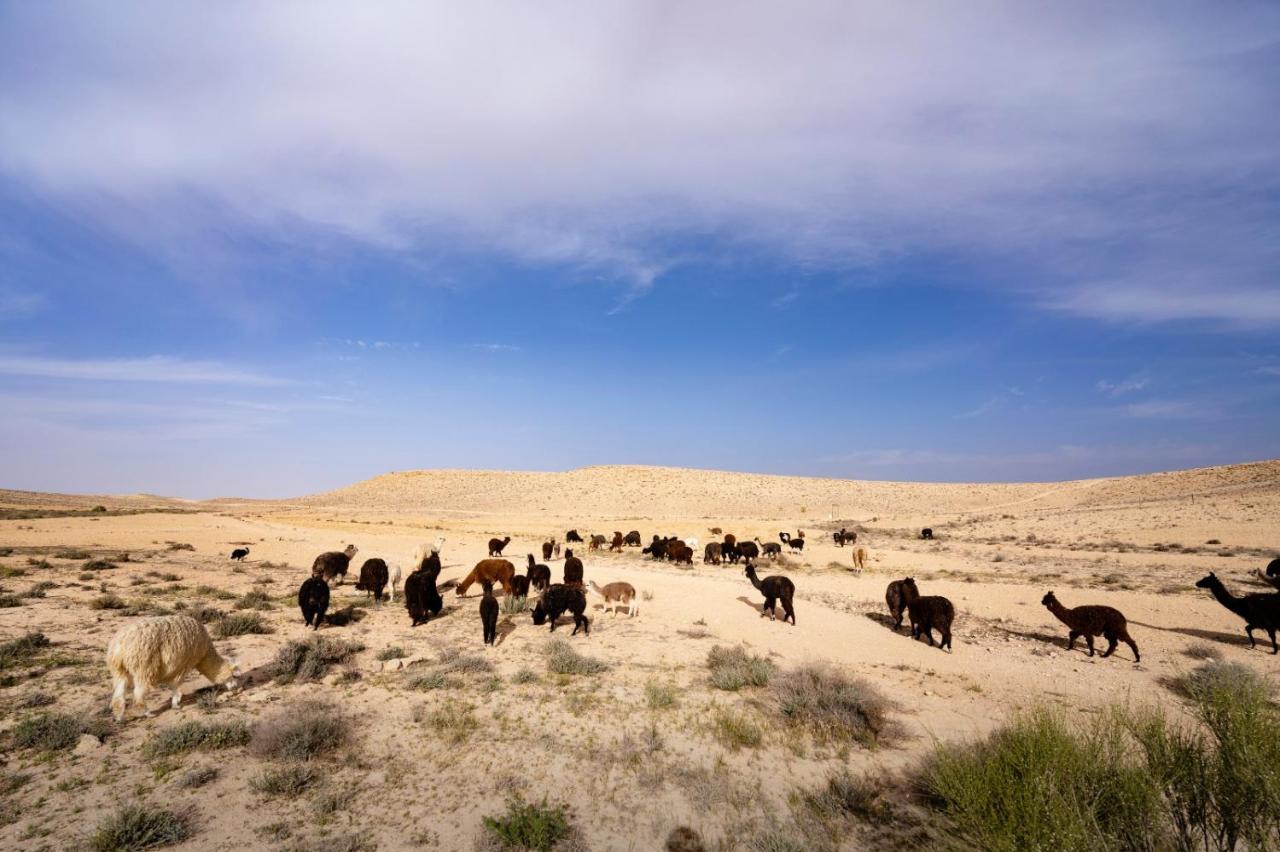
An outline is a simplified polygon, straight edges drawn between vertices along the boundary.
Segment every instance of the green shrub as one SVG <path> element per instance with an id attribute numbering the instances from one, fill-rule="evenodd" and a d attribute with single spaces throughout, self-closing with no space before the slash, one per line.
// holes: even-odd
<path id="1" fill-rule="evenodd" d="M 565 639 L 553 639 L 547 643 L 546 650 L 548 671 L 557 674 L 570 674 L 587 675 L 600 673 L 609 670 L 609 664 L 601 660 L 583 655 L 575 651 Z"/>
<path id="2" fill-rule="evenodd" d="M 267 797 L 295 798 L 320 782 L 324 777 L 321 771 L 307 764 L 292 764 L 284 767 L 268 770 L 250 780 L 251 789 Z"/>
<path id="3" fill-rule="evenodd" d="M 768 684 L 774 668 L 771 662 L 759 656 L 749 655 L 743 647 L 733 647 L 715 646 L 708 652 L 707 663 L 710 673 L 710 682 L 713 687 L 728 691 L 736 691 L 745 686 L 763 687 Z"/>
<path id="4" fill-rule="evenodd" d="M 10 732 L 15 747 L 51 752 L 69 749 L 76 745 L 81 735 L 88 733 L 103 738 L 110 733 L 110 725 L 104 721 L 84 716 L 54 712 L 47 712 L 24 718 Z"/>
<path id="5" fill-rule="evenodd" d="M 540 679 L 537 673 L 528 668 L 522 668 L 513 675 L 511 679 L 513 683 L 522 685 L 536 682 Z"/>
<path id="6" fill-rule="evenodd" d="M 250 634 L 269 634 L 274 632 L 274 628 L 259 614 L 255 612 L 235 612 L 227 615 L 215 623 L 215 633 L 218 638 L 226 638 Z"/>
<path id="7" fill-rule="evenodd" d="M 345 663 L 365 648 L 361 644 L 335 638 L 312 635 L 306 639 L 290 641 L 279 650 L 270 670 L 279 683 L 319 680 L 331 665 Z"/>
<path id="8" fill-rule="evenodd" d="M 158 731 L 149 736 L 143 746 L 143 754 L 149 758 L 166 757 L 194 750 L 217 750 L 241 746 L 248 743 L 251 735 L 248 725 L 240 720 L 221 722 L 188 721 Z"/>
<path id="9" fill-rule="evenodd" d="M 50 645 L 49 641 L 41 632 L 31 632 L 20 637 L 0 644 L 0 670 L 25 662 Z"/>
<path id="10" fill-rule="evenodd" d="M 676 702 L 677 691 L 676 687 L 670 684 L 659 684 L 650 682 L 646 684 L 645 689 L 646 698 L 648 705 L 651 709 L 665 709 L 673 706 Z"/>
<path id="11" fill-rule="evenodd" d="M 474 706 L 465 702 L 448 699 L 437 706 L 419 708 L 415 713 L 415 720 L 422 723 L 452 744 L 459 744 L 467 740 L 477 725 L 473 712 Z"/>
<path id="12" fill-rule="evenodd" d="M 129 605 L 117 595 L 113 593 L 105 593 L 93 599 L 89 602 L 89 608 L 93 610 L 119 610 L 126 609 Z"/>
<path id="13" fill-rule="evenodd" d="M 564 806 L 549 806 L 544 798 L 538 805 L 525 803 L 521 798 L 516 797 L 508 801 L 506 813 L 497 817 L 483 817 L 483 824 L 486 830 L 506 848 L 550 852 L 562 840 L 570 836 L 571 826 L 567 810 Z"/>
<path id="14" fill-rule="evenodd" d="M 819 740 L 843 742 L 854 741 L 870 747 L 896 731 L 890 718 L 891 702 L 873 685 L 861 679 L 852 679 L 831 667 L 823 665 L 807 665 L 777 677 L 771 687 L 778 710 L 789 723 L 805 728 Z"/>
<path id="15" fill-rule="evenodd" d="M 508 615 L 513 615 L 525 612 L 528 608 L 528 602 L 526 596 L 507 595 L 503 597 L 501 605 L 501 613 Z"/>
<path id="16" fill-rule="evenodd" d="M 1022 850 L 1113 850 L 1160 846 L 1159 793 L 1153 778 L 1132 760 L 1124 723 L 1116 714 L 1106 714 L 1087 726 L 1073 726 L 1051 710 L 1039 709 L 1016 716 L 1013 720 L 978 743 L 939 746 L 923 768 L 922 786 L 968 841 L 994 852 Z"/>
<path id="17" fill-rule="evenodd" d="M 380 661 L 385 661 L 404 658 L 408 656 L 408 652 L 404 648 L 397 646 L 391 646 L 382 650 L 376 655 L 376 659 Z"/>
<path id="18" fill-rule="evenodd" d="M 184 814 L 140 804 L 129 804 L 121 807 L 101 823 L 89 841 L 89 847 L 95 852 L 129 852 L 171 845 L 182 842 L 191 836 L 193 832 L 190 818 Z"/>
<path id="19" fill-rule="evenodd" d="M 454 683 L 442 673 L 438 672 L 431 672 L 426 674 L 412 679 L 408 684 L 409 688 L 421 691 L 427 691 L 452 687 Z"/>
<path id="20" fill-rule="evenodd" d="M 335 705 L 317 701 L 301 701 L 254 726 L 249 748 L 259 757 L 282 760 L 304 761 L 314 759 L 345 746 L 350 739 L 350 722 Z"/>
<path id="21" fill-rule="evenodd" d="M 272 608 L 270 597 L 264 590 L 256 589 L 245 594 L 235 601 L 233 608 L 237 610 L 268 610 Z"/>
<path id="22" fill-rule="evenodd" d="M 744 747 L 755 748 L 763 743 L 763 730 L 745 716 L 729 712 L 721 712 L 714 721 L 714 733 L 720 741 L 735 751 Z"/>

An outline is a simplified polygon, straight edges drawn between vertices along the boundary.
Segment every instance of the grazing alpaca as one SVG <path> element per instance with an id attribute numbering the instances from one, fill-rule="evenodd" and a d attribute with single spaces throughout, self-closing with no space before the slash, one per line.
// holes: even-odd
<path id="1" fill-rule="evenodd" d="M 565 540 L 566 543 L 582 543 L 583 539 L 576 529 L 571 529 L 566 533 Z"/>
<path id="2" fill-rule="evenodd" d="M 620 531 L 615 531 L 612 540 L 611 539 L 609 550 L 612 552 L 622 552 L 624 545 L 625 538 Z"/>
<path id="3" fill-rule="evenodd" d="M 616 617 L 618 604 L 627 606 L 629 617 L 638 614 L 638 600 L 635 588 L 631 584 L 624 582 L 613 582 L 601 587 L 593 581 L 589 583 L 592 590 L 604 597 L 606 609 L 612 605 L 613 613 Z"/>
<path id="4" fill-rule="evenodd" d="M 589 550 L 599 550 L 608 540 L 604 535 L 591 535 L 589 542 Z"/>
<path id="5" fill-rule="evenodd" d="M 692 548 L 686 545 L 680 545 L 678 544 L 673 547 L 669 547 L 667 551 L 667 555 L 673 563 L 680 564 L 682 563 L 692 565 L 694 552 Z"/>
<path id="6" fill-rule="evenodd" d="M 236 561 L 242 561 L 250 552 L 249 548 L 245 547 L 246 548 L 238 548 L 233 550 L 229 558 Z"/>
<path id="7" fill-rule="evenodd" d="M 933 531 L 931 528 L 922 528 L 920 535 L 921 540 L 931 540 L 934 538 Z"/>
<path id="8" fill-rule="evenodd" d="M 420 562 L 417 568 L 406 578 L 404 586 L 404 600 L 414 628 L 421 623 L 426 623 L 432 615 L 438 615 L 444 605 L 437 589 L 436 582 L 441 569 L 440 561 L 438 552 L 432 552 Z"/>
<path id="9" fill-rule="evenodd" d="M 312 567 L 312 576 L 321 577 L 327 582 L 337 578 L 340 584 L 347 573 L 350 562 L 357 552 L 357 547 L 353 545 L 348 545 L 343 552 L 325 552 L 316 557 Z"/>
<path id="10" fill-rule="evenodd" d="M 1111 656 L 1117 646 L 1117 641 L 1124 641 L 1134 653 L 1136 662 L 1140 662 L 1140 655 L 1136 644 L 1127 632 L 1127 621 L 1122 613 L 1110 606 L 1090 605 L 1067 608 L 1060 603 L 1053 592 L 1049 592 L 1042 598 L 1042 603 L 1057 618 L 1069 627 L 1067 650 L 1072 651 L 1077 638 L 1082 635 L 1086 638 L 1089 657 L 1094 656 L 1094 636 L 1102 635 L 1108 640 L 1108 649 L 1100 655 L 1104 658 Z"/>
<path id="11" fill-rule="evenodd" d="M 779 537 L 781 541 L 793 550 L 803 550 L 805 543 L 803 536 L 792 538 L 788 532 L 780 532 Z"/>
<path id="12" fill-rule="evenodd" d="M 510 561 L 503 559 L 485 559 L 478 562 L 471 572 L 461 581 L 456 590 L 457 596 L 463 596 L 472 584 L 486 580 L 496 583 L 500 583 L 505 594 L 511 594 L 511 580 L 515 573 L 514 565 Z"/>
<path id="13" fill-rule="evenodd" d="M 215 649 L 203 624 L 189 615 L 171 615 L 141 619 L 130 624 L 119 631 L 107 646 L 106 659 L 113 678 L 113 691 L 110 706 L 118 722 L 124 722 L 127 706 L 127 691 L 132 687 L 135 703 L 143 707 L 147 691 L 156 686 L 166 685 L 172 690 L 171 705 L 175 710 L 181 703 L 180 683 L 193 668 L 215 684 L 225 683 L 227 689 L 233 689 L 239 672 L 235 661 L 222 658 Z M 144 714 L 148 717 L 154 715 L 148 711 Z"/>
<path id="14" fill-rule="evenodd" d="M 771 620 L 776 620 L 776 610 L 775 603 L 781 601 L 784 611 L 784 622 L 790 620 L 794 627 L 796 622 L 793 605 L 793 600 L 795 588 L 793 583 L 790 579 L 780 575 L 769 576 L 761 580 L 757 577 L 755 567 L 752 563 L 748 562 L 745 569 L 745 574 L 753 585 L 765 596 L 765 601 L 761 615 L 768 614 Z"/>
<path id="15" fill-rule="evenodd" d="M 859 573 L 864 569 L 867 556 L 865 548 L 860 546 L 853 549 L 852 553 L 853 565 Z"/>
<path id="16" fill-rule="evenodd" d="M 542 557 L 545 560 L 550 560 L 556 543 L 552 538 L 547 541 L 542 543 L 541 547 Z M 532 560 L 532 556 L 530 553 L 530 557 Z"/>
<path id="17" fill-rule="evenodd" d="M 704 564 L 708 563 L 717 565 L 722 563 L 722 551 L 721 544 L 716 542 L 710 542 L 705 546 L 703 560 Z"/>
<path id="18" fill-rule="evenodd" d="M 575 584 L 579 586 L 583 585 L 583 576 L 584 570 L 582 561 L 573 555 L 573 551 L 569 548 L 565 553 L 563 573 L 565 585 L 571 585 Z"/>
<path id="19" fill-rule="evenodd" d="M 504 548 L 511 540 L 510 535 L 502 539 L 494 538 L 490 539 L 488 545 L 488 553 L 490 557 L 500 557 Z"/>
<path id="20" fill-rule="evenodd" d="M 886 591 L 886 600 L 891 616 L 894 620 L 893 628 L 896 633 L 901 626 L 906 608 L 909 601 L 919 596 L 918 589 L 913 578 L 908 577 L 901 580 L 897 580 L 888 584 Z"/>
<path id="21" fill-rule="evenodd" d="M 322 577 L 313 576 L 304 581 L 300 586 L 297 600 L 306 625 L 318 630 L 324 618 L 330 602 L 330 591 L 329 587 Z"/>
<path id="22" fill-rule="evenodd" d="M 1223 606 L 1245 620 L 1247 633 L 1251 648 L 1257 646 L 1253 634 L 1254 629 L 1261 629 L 1267 632 L 1273 644 L 1273 654 L 1280 653 L 1280 648 L 1277 644 L 1276 632 L 1280 627 L 1280 593 L 1252 593 L 1237 597 L 1229 593 L 1213 572 L 1196 583 L 1196 587 L 1209 589 L 1217 601 Z"/>
<path id="23" fill-rule="evenodd" d="M 580 585 L 554 584 L 543 594 L 535 606 L 532 616 L 535 625 L 540 625 L 550 620 L 550 631 L 554 632 L 556 622 L 560 615 L 567 611 L 573 614 L 575 626 L 572 635 L 582 629 L 585 635 L 589 635 L 589 619 L 584 615 L 587 605 L 585 592 Z"/>
<path id="24" fill-rule="evenodd" d="M 842 547 L 846 544 L 853 545 L 857 540 L 857 533 L 849 531 L 843 527 L 837 532 L 833 533 L 833 540 L 837 546 Z"/>
<path id="25" fill-rule="evenodd" d="M 375 601 L 382 601 L 383 591 L 389 582 L 389 571 L 385 561 L 379 558 L 373 558 L 365 561 L 361 568 L 360 578 L 355 588 L 371 594 Z"/>
<path id="26" fill-rule="evenodd" d="M 737 543 L 736 547 L 739 557 L 745 560 L 750 561 L 758 558 L 760 551 L 755 542 L 749 541 L 745 541 Z"/>
<path id="27" fill-rule="evenodd" d="M 723 530 L 719 527 L 710 527 L 709 532 L 713 535 L 721 535 Z"/>
<path id="28" fill-rule="evenodd" d="M 553 552 L 553 556 L 556 560 L 561 558 L 562 546 L 558 540 L 554 546 Z"/>
<path id="29" fill-rule="evenodd" d="M 493 593 L 493 583 L 488 580 L 481 580 L 483 592 L 479 608 L 483 633 L 483 643 L 487 645 L 494 645 L 496 638 L 496 629 L 499 613 L 499 605 Z"/>
<path id="30" fill-rule="evenodd" d="M 532 554 L 527 554 L 528 563 L 526 574 L 530 584 L 534 589 L 541 590 L 545 590 L 550 584 L 551 573 L 548 566 L 541 564 L 536 564 Z"/>
<path id="31" fill-rule="evenodd" d="M 631 546 L 640 547 L 642 544 L 641 533 L 637 530 L 633 530 L 628 532 L 624 539 L 624 544 L 627 546 Z"/>
<path id="32" fill-rule="evenodd" d="M 511 594 L 515 597 L 527 597 L 530 589 L 530 578 L 526 575 L 518 575 L 512 576 L 511 585 Z"/>
<path id="33" fill-rule="evenodd" d="M 757 536 L 754 540 L 760 547 L 763 555 L 775 560 L 781 555 L 781 545 L 776 542 L 762 542 Z"/>
<path id="34" fill-rule="evenodd" d="M 947 598 L 938 596 L 924 596 L 909 599 L 907 605 L 908 615 L 911 623 L 912 639 L 918 639 L 922 633 L 927 636 L 930 646 L 934 646 L 933 629 L 939 630 L 941 638 L 938 647 L 951 650 L 951 627 L 954 617 L 954 606 Z"/>

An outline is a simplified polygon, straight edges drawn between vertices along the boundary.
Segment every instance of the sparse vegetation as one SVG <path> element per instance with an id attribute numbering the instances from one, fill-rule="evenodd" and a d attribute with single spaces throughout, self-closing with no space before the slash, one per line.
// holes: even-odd
<path id="1" fill-rule="evenodd" d="M 219 773 L 217 768 L 213 766 L 205 766 L 192 769 L 177 777 L 174 782 L 176 786 L 186 789 L 193 789 L 205 786 L 217 778 Z"/>
<path id="2" fill-rule="evenodd" d="M 784 673 L 774 680 L 772 690 L 778 711 L 789 723 L 804 728 L 819 740 L 842 742 L 852 741 L 871 747 L 895 732 L 896 727 L 890 718 L 891 703 L 872 683 L 859 679 L 853 679 L 829 666 L 813 664 Z"/>
<path id="3" fill-rule="evenodd" d="M 717 715 L 713 724 L 713 729 L 716 736 L 721 742 L 735 751 L 744 747 L 751 748 L 757 748 L 763 741 L 763 732 L 761 728 L 744 715 L 726 711 Z"/>
<path id="4" fill-rule="evenodd" d="M 250 788 L 261 795 L 273 798 L 295 798 L 320 782 L 324 776 L 320 770 L 306 763 L 301 763 L 268 770 L 250 780 Z"/>
<path id="5" fill-rule="evenodd" d="M 507 595 L 503 597 L 501 604 L 501 612 L 506 615 L 513 615 L 525 612 L 528 608 L 527 596 Z"/>
<path id="6" fill-rule="evenodd" d="M 486 831 L 501 844 L 501 848 L 542 852 L 549 852 L 571 834 L 571 823 L 567 809 L 563 806 L 549 806 L 544 798 L 538 805 L 526 803 L 520 798 L 516 797 L 508 801 L 506 813 L 497 817 L 483 817 L 483 824 Z"/>
<path id="7" fill-rule="evenodd" d="M 382 650 L 376 655 L 376 659 L 380 661 L 385 661 L 404 658 L 408 656 L 408 652 L 403 648 L 399 646 L 391 646 Z"/>
<path id="8" fill-rule="evenodd" d="M 270 668 L 278 683 L 317 680 L 324 675 L 330 665 L 345 663 L 365 648 L 361 644 L 323 636 L 311 636 L 306 639 L 290 641 L 278 651 L 277 656 Z"/>
<path id="9" fill-rule="evenodd" d="M 419 708 L 415 712 L 415 721 L 425 724 L 430 729 L 447 741 L 455 745 L 467 741 L 477 724 L 473 714 L 474 706 L 468 703 L 453 699 L 447 699 L 437 706 Z"/>
<path id="10" fill-rule="evenodd" d="M 300 701 L 254 726 L 249 749 L 260 757 L 279 760 L 304 761 L 311 760 L 344 747 L 350 740 L 350 721 L 333 705 L 318 701 Z"/>
<path id="11" fill-rule="evenodd" d="M 214 632 L 217 637 L 224 638 L 250 634 L 269 634 L 274 632 L 274 628 L 259 614 L 255 612 L 235 612 L 227 615 L 216 622 Z"/>
<path id="12" fill-rule="evenodd" d="M 91 734 L 102 740 L 111 732 L 110 724 L 102 720 L 80 715 L 56 712 L 45 712 L 22 719 L 12 730 L 11 736 L 14 747 L 49 752 L 65 750 L 74 747 L 82 734 Z"/>
<path id="13" fill-rule="evenodd" d="M 774 670 L 773 664 L 764 658 L 756 655 L 749 655 L 742 646 L 736 647 L 715 646 L 708 652 L 707 665 L 710 670 L 710 683 L 715 688 L 728 691 L 736 691 L 746 686 L 762 687 L 767 685 Z"/>
<path id="14" fill-rule="evenodd" d="M 166 549 L 168 551 L 193 551 L 195 550 L 194 546 L 188 543 L 184 543 L 172 541 L 168 541 Z"/>
<path id="15" fill-rule="evenodd" d="M 260 589 L 255 589 L 245 594 L 235 601 L 233 608 L 237 610 L 268 610 L 272 608 L 270 597 L 266 592 Z"/>
<path id="16" fill-rule="evenodd" d="M 91 610 L 120 610 L 128 608 L 129 604 L 117 595 L 113 593 L 105 593 L 91 600 L 88 605 Z"/>
<path id="17" fill-rule="evenodd" d="M 145 741 L 142 751 L 147 758 L 167 757 L 195 750 L 217 750 L 246 745 L 252 736 L 249 727 L 243 720 L 209 722 L 197 721 L 184 722 L 155 732 Z"/>
<path id="18" fill-rule="evenodd" d="M 573 649 L 568 641 L 561 639 L 555 639 L 548 642 L 546 647 L 547 667 L 548 671 L 555 674 L 589 675 L 601 673 L 609 669 L 609 664 L 601 660 L 581 654 Z"/>
<path id="19" fill-rule="evenodd" d="M 675 705 L 677 693 L 675 686 L 670 684 L 661 684 L 650 682 L 645 685 L 645 693 L 648 706 L 652 709 L 666 709 Z"/>
<path id="20" fill-rule="evenodd" d="M 172 845 L 188 839 L 193 832 L 190 816 L 184 814 L 143 804 L 128 804 L 119 808 L 102 822 L 90 839 L 88 845 L 93 852 L 130 852 Z"/>
<path id="21" fill-rule="evenodd" d="M 28 661 L 42 650 L 50 646 L 49 640 L 41 632 L 31 632 L 20 637 L 0 644 L 0 671 Z"/>
<path id="22" fill-rule="evenodd" d="M 90 559 L 81 566 L 83 572 L 97 572 L 116 569 L 117 565 L 105 559 Z"/>

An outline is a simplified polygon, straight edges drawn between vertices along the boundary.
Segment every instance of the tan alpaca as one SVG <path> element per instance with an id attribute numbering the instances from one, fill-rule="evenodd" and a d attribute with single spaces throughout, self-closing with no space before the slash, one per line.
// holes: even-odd
<path id="1" fill-rule="evenodd" d="M 867 556 L 866 548 L 860 546 L 853 549 L 852 555 L 854 567 L 859 573 L 864 569 Z"/>
<path id="2" fill-rule="evenodd" d="M 591 580 L 589 584 L 592 590 L 604 597 L 606 608 L 612 605 L 614 615 L 616 616 L 619 604 L 627 606 L 629 618 L 638 614 L 638 601 L 635 588 L 631 584 L 624 582 L 613 582 L 601 587 Z"/>
<path id="3" fill-rule="evenodd" d="M 132 686 L 135 704 L 143 705 L 147 691 L 155 686 L 166 685 L 172 690 L 171 706 L 176 709 L 181 701 L 180 683 L 193 668 L 215 684 L 225 682 L 227 689 L 234 688 L 238 671 L 234 661 L 222 658 L 214 647 L 203 624 L 188 615 L 172 615 L 142 619 L 124 627 L 109 643 L 106 656 L 113 678 L 113 691 L 111 707 L 118 721 L 124 721 L 128 690 Z"/>

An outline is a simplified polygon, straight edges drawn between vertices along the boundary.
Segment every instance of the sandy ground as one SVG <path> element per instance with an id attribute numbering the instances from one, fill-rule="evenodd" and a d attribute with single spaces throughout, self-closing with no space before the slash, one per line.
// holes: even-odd
<path id="1" fill-rule="evenodd" d="M 1263 590 L 1251 575 L 1280 551 L 1280 461 L 1150 476 L 1038 485 L 927 485 L 788 478 L 656 468 L 592 468 L 561 474 L 446 471 L 388 474 L 343 490 L 291 501 L 186 503 L 147 497 L 81 497 L 0 492 L 0 506 L 129 509 L 140 513 L 0 520 L 0 588 L 16 596 L 43 581 L 53 586 L 0 611 L 0 642 L 37 629 L 53 641 L 53 661 L 19 667 L 0 692 L 0 728 L 7 730 L 32 713 L 33 694 L 51 696 L 50 710 L 103 715 L 111 686 L 101 658 L 110 636 L 139 614 L 199 600 L 230 611 L 236 596 L 261 588 L 273 597 L 265 616 L 276 632 L 215 641 L 247 674 L 242 690 L 170 711 L 159 691 L 149 701 L 155 719 L 131 719 L 103 742 L 52 755 L 5 748 L 3 771 L 30 777 L 10 798 L 14 820 L 0 828 L 4 848 L 74 848 L 118 802 L 138 800 L 193 809 L 199 830 L 184 848 L 308 847 L 357 835 L 379 848 L 471 849 L 484 815 L 499 813 L 511 793 L 568 804 L 591 849 L 656 850 L 673 825 L 690 824 L 720 848 L 743 848 L 751 833 L 788 819 L 790 794 L 818 784 L 836 768 L 909 767 L 936 742 L 981 735 L 1014 710 L 1043 702 L 1088 714 L 1111 702 L 1178 704 L 1165 682 L 1196 664 L 1184 651 L 1206 643 L 1270 676 L 1280 671 L 1278 657 L 1248 647 L 1241 621 L 1192 584 L 1212 569 L 1237 593 Z M 534 627 L 527 612 L 503 618 L 498 647 L 482 647 L 477 587 L 461 600 L 448 591 L 444 617 L 413 630 L 400 602 L 375 605 L 349 583 L 335 588 L 332 610 L 353 603 L 365 611 L 357 623 L 320 632 L 361 642 L 366 649 L 318 683 L 280 686 L 266 670 L 281 644 L 307 635 L 293 600 L 316 554 L 354 542 L 361 553 L 406 566 L 416 544 L 444 535 L 442 582 L 462 577 L 480 557 L 490 536 L 512 536 L 506 555 L 519 566 L 549 535 L 635 530 L 713 540 L 709 527 L 776 542 L 779 530 L 806 531 L 806 550 L 759 571 L 786 574 L 797 584 L 797 626 L 760 618 L 761 597 L 735 566 L 677 568 L 639 555 L 580 552 L 590 581 L 628 580 L 644 594 L 637 618 L 605 613 L 598 595 L 589 595 L 592 634 L 569 639 L 575 649 L 612 665 L 601 675 L 562 676 L 546 672 L 547 627 Z M 249 786 L 267 765 L 241 748 L 148 761 L 141 748 L 150 733 L 186 719 L 262 718 L 302 698 L 330 699 L 355 721 L 357 741 L 327 772 L 321 788 L 295 800 L 265 799 Z M 896 701 L 901 738 L 874 749 L 823 744 L 784 725 L 767 690 L 719 691 L 707 683 L 706 653 L 716 645 L 743 645 L 785 669 L 819 660 L 873 683 Z M 1051 588 L 1067 606 L 1102 602 L 1124 611 L 1143 656 L 1139 664 L 1124 646 L 1110 660 L 1065 650 L 1066 629 L 1039 604 Z M 912 575 L 926 594 L 946 595 L 957 606 L 954 651 L 948 654 L 886 627 L 885 584 Z M 449 675 L 447 688 L 424 691 L 410 686 L 452 651 L 481 656 L 493 670 Z M 765 733 L 760 747 L 733 749 L 716 736 L 715 720 L 728 711 L 754 720 Z M 871 561 L 860 575 L 851 570 L 850 549 L 835 547 L 829 530 L 857 526 Z M 198 790 L 179 789 L 174 779 L 198 766 L 217 766 L 218 778 Z M 85 573 L 85 556 L 58 558 L 67 549 L 113 559 L 114 569 Z M 651 708 L 645 688 L 674 685 L 674 706 Z M 89 602 L 113 591 L 136 610 L 94 610 Z M 441 731 L 425 720 L 445 708 L 460 722 Z M 392 645 L 405 649 L 408 659 L 379 663 L 377 654 Z M 242 565 L 226 558 L 242 542 L 253 551 Z M 196 674 L 183 685 L 189 696 L 208 684 Z M 932 543 L 917 537 L 927 524 L 938 536 Z"/>

